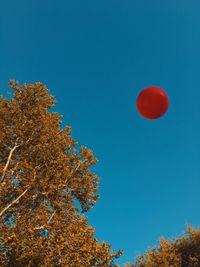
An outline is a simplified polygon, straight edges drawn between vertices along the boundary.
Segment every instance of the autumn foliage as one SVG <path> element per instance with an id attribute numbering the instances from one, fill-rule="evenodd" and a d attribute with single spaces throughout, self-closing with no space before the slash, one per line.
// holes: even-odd
<path id="1" fill-rule="evenodd" d="M 11 81 L 10 85 L 13 90 L 13 99 L 4 99 L 0 94 L 0 233 L 0 267 L 36 267 L 45 266 L 52 267 L 56 266 L 65 267 L 117 267 L 115 261 L 122 253 L 121 249 L 117 253 L 112 251 L 110 245 L 95 238 L 95 229 L 88 225 L 87 217 L 83 213 L 91 210 L 99 198 L 98 187 L 100 178 L 93 173 L 90 167 L 97 163 L 92 152 L 83 146 L 78 149 L 77 143 L 71 136 L 71 130 L 70 126 L 60 129 L 61 117 L 57 112 L 49 112 L 56 102 L 53 96 L 49 95 L 47 87 L 40 83 L 19 85 L 16 81 Z M 166 240 L 162 238 L 158 247 L 154 247 L 142 256 L 138 256 L 135 264 L 130 264 L 125 267 L 200 267 L 200 232 L 188 227 L 187 233 L 174 240 Z"/>
<path id="2" fill-rule="evenodd" d="M 89 168 L 96 163 L 92 151 L 82 147 L 77 149 L 77 142 L 71 138 L 71 127 L 60 128 L 61 116 L 54 112 L 49 111 L 56 103 L 55 99 L 48 94 L 48 89 L 40 83 L 19 85 L 16 81 L 11 81 L 10 85 L 13 90 L 13 99 L 5 99 L 0 96 L 0 140 L 0 266 L 34 266 L 67 266 L 72 267 L 117 266 L 113 261 L 121 255 L 121 250 L 117 253 L 111 250 L 110 245 L 104 242 L 100 243 L 94 236 L 95 232 L 93 228 L 88 225 L 87 217 L 80 213 L 89 211 L 95 204 L 99 197 L 97 193 L 98 189 L 99 179 Z M 79 202 L 79 208 L 75 204 Z"/>
<path id="3" fill-rule="evenodd" d="M 176 239 L 172 240 L 166 240 L 163 238 L 160 239 L 160 245 L 157 247 L 153 247 L 150 251 L 146 252 L 143 256 L 138 256 L 136 264 L 130 264 L 125 267 L 200 267 L 200 231 L 192 228 L 188 226 L 187 232 L 180 237 Z"/>

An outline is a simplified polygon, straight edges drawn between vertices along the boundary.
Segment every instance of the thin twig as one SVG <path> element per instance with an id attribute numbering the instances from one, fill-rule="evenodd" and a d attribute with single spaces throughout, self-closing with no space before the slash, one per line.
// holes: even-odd
<path id="1" fill-rule="evenodd" d="M 44 228 L 44 225 L 43 225 L 39 227 L 35 227 L 36 230 L 39 230 Z"/>
<path id="2" fill-rule="evenodd" d="M 48 225 L 49 224 L 56 212 L 56 211 L 55 209 L 54 213 L 53 213 L 48 221 Z"/>

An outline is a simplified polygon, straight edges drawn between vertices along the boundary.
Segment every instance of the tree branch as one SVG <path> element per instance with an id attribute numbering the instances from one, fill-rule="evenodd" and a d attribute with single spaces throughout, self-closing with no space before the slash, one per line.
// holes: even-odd
<path id="1" fill-rule="evenodd" d="M 53 213 L 48 221 L 48 225 L 49 224 L 56 212 L 56 211 L 55 209 L 54 213 Z"/>
<path id="2" fill-rule="evenodd" d="M 0 217 L 12 206 L 19 201 L 21 197 L 25 195 L 26 192 L 30 189 L 32 185 L 29 185 L 25 191 L 11 203 L 0 212 Z M 34 178 L 33 182 L 34 182 L 36 178 L 36 173 L 34 169 Z"/>
<path id="3" fill-rule="evenodd" d="M 11 159 L 12 155 L 17 147 L 21 146 L 23 143 L 19 144 L 18 143 L 19 138 L 18 137 L 15 143 L 15 146 L 12 148 L 10 152 L 5 166 L 3 170 L 3 172 L 1 178 L 1 183 L 4 181 L 5 175 Z M 32 136 L 33 136 L 34 132 L 32 132 L 31 135 L 25 143 L 25 145 L 27 145 L 29 141 L 30 141 Z M 25 121 L 22 126 L 23 127 L 26 123 L 28 121 Z"/>
<path id="4" fill-rule="evenodd" d="M 11 150 L 8 157 L 6 164 L 3 170 L 3 173 L 1 179 L 1 184 L 3 182 L 6 172 L 10 162 L 12 155 L 16 148 L 20 146 L 21 145 L 15 145 Z"/>
<path id="5" fill-rule="evenodd" d="M 0 217 L 13 205 L 18 201 L 19 201 L 20 198 L 29 190 L 31 186 L 29 184 L 29 187 L 16 199 L 6 207 L 0 212 Z"/>

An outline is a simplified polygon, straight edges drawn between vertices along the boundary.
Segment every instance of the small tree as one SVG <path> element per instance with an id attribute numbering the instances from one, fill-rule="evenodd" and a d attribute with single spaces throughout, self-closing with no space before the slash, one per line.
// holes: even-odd
<path id="1" fill-rule="evenodd" d="M 160 239 L 160 243 L 159 247 L 154 247 L 148 252 L 143 255 L 145 256 L 138 256 L 136 264 L 131 264 L 125 267 L 200 267 L 200 231 L 195 230 L 190 227 L 188 227 L 186 234 L 182 235 L 181 237 L 174 240 L 166 240 L 162 238 Z"/>
<path id="2" fill-rule="evenodd" d="M 86 267 L 101 266 L 112 267 L 117 266 L 113 261 L 123 253 L 110 251 L 110 246 L 104 242 L 100 243 L 94 236 L 94 228 L 89 227 L 86 217 L 80 213 L 89 211 L 100 197 L 96 194 L 98 190 L 99 178 L 90 170 L 90 166 L 96 163 L 92 151 L 82 147 L 78 150 L 77 143 L 72 139 L 70 126 L 60 130 L 61 116 L 54 112 L 50 113 L 49 109 L 53 107 L 56 102 L 53 97 L 48 94 L 48 89 L 40 83 L 19 85 L 17 81 L 11 81 L 10 85 L 14 92 L 13 99 L 0 98 L 0 215 L 0 266 L 49 266 Z M 80 202 L 80 208 L 77 207 L 76 202 Z"/>

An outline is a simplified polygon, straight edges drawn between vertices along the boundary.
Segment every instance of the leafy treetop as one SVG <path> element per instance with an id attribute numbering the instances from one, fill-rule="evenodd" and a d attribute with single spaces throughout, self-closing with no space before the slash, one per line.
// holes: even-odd
<path id="1" fill-rule="evenodd" d="M 58 113 L 49 111 L 56 103 L 55 99 L 48 93 L 48 89 L 41 83 L 19 85 L 17 81 L 10 81 L 10 85 L 14 92 L 13 98 L 8 100 L 0 96 L 0 218 L 0 266 L 57 266 L 82 267 L 105 266 L 112 267 L 117 266 L 113 261 L 123 253 L 110 251 L 110 245 L 104 242 L 100 243 L 94 236 L 94 229 L 88 225 L 87 218 L 79 213 L 89 211 L 94 206 L 99 197 L 97 193 L 98 189 L 99 179 L 89 168 L 97 162 L 92 151 L 83 146 L 78 150 L 76 141 L 72 139 L 70 126 L 60 129 L 61 117 Z M 76 202 L 80 202 L 80 208 L 77 208 Z"/>

